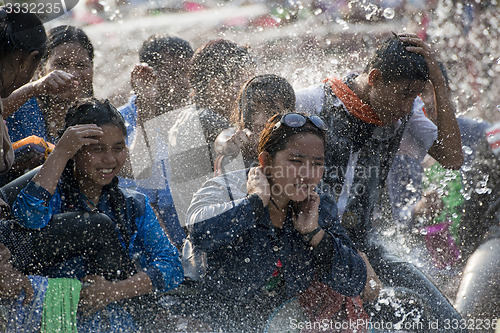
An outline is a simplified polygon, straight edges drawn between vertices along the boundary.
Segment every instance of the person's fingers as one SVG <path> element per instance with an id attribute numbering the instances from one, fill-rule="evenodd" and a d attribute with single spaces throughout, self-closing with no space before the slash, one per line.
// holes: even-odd
<path id="1" fill-rule="evenodd" d="M 397 35 L 400 38 L 418 38 L 420 39 L 417 34 L 413 33 L 401 33 Z"/>
<path id="2" fill-rule="evenodd" d="M 75 76 L 71 74 L 63 71 L 59 71 L 58 75 L 62 77 L 67 80 L 72 80 L 74 77 Z"/>
<path id="3" fill-rule="evenodd" d="M 53 75 L 64 76 L 69 78 L 73 78 L 74 76 L 73 74 L 60 70 L 55 70 L 53 71 L 46 76 L 55 76 Z"/>
<path id="4" fill-rule="evenodd" d="M 53 82 L 58 86 L 56 87 L 63 87 L 71 83 L 70 79 L 63 77 L 59 76 L 55 76 L 52 78 Z"/>
<path id="5" fill-rule="evenodd" d="M 143 63 L 141 64 L 136 64 L 132 72 L 136 77 L 138 79 L 147 77 L 154 73 L 153 69 L 148 65 Z"/>
<path id="6" fill-rule="evenodd" d="M 46 88 L 44 88 L 50 90 L 53 89 L 58 89 L 59 87 L 59 85 L 55 78 L 51 77 L 50 77 L 45 80 L 44 84 Z"/>
<path id="7" fill-rule="evenodd" d="M 235 135 L 232 136 L 228 142 L 232 143 L 232 144 L 236 145 L 237 148 L 241 149 L 243 146 L 243 141 L 240 135 L 235 134 Z"/>

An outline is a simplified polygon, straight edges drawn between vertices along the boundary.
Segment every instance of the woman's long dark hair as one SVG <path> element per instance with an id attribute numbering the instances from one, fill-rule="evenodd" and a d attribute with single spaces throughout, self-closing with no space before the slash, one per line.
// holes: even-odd
<path id="1" fill-rule="evenodd" d="M 95 124 L 99 126 L 110 125 L 117 126 L 122 132 L 125 138 L 127 133 L 124 120 L 122 116 L 114 106 L 108 100 L 100 101 L 95 98 L 87 98 L 76 101 L 69 109 L 66 115 L 64 128 L 60 133 L 60 137 L 67 128 L 75 125 L 84 124 Z M 109 216 L 116 224 L 128 246 L 130 239 L 132 225 L 131 227 L 126 224 L 124 198 L 122 191 L 118 187 L 118 179 L 115 177 L 111 183 L 103 188 L 103 193 L 106 193 L 114 216 Z M 75 178 L 74 171 L 75 166 L 73 160 L 70 160 L 63 171 L 61 184 L 62 188 L 62 195 L 65 199 L 63 208 L 64 212 L 68 212 L 83 209 L 82 197 L 79 185 Z"/>

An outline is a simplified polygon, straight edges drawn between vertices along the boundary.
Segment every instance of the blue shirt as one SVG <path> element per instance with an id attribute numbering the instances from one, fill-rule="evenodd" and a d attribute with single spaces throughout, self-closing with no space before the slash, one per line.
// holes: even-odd
<path id="1" fill-rule="evenodd" d="M 137 97 L 134 95 L 132 95 L 129 100 L 128 103 L 118 108 L 118 110 L 122 115 L 124 117 L 127 134 L 126 143 L 128 147 L 133 141 L 135 133 L 135 130 L 137 126 L 137 108 L 136 103 Z"/>
<path id="2" fill-rule="evenodd" d="M 13 143 L 29 136 L 35 135 L 47 141 L 55 143 L 52 139 L 48 137 L 44 116 L 36 98 L 31 98 L 8 118 L 6 120 L 9 131 L 10 138 Z"/>

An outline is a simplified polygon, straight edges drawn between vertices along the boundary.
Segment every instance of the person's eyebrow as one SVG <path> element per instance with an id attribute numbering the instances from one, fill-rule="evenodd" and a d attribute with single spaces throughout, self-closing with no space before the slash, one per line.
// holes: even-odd
<path id="1" fill-rule="evenodd" d="M 309 158 L 317 160 L 325 160 L 325 158 L 324 156 L 318 157 L 314 156 L 310 156 L 298 153 L 290 153 L 290 157 L 305 158 Z"/>

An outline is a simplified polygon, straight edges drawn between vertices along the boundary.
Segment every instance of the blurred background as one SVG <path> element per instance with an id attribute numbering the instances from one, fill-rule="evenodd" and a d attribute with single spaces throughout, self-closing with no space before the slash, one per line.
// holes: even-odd
<path id="1" fill-rule="evenodd" d="M 494 122 L 500 120 L 500 19 L 498 2 L 493 0 L 480 1 L 422 0 L 355 0 L 351 1 L 305 0 L 301 1 L 287 0 L 266 1 L 260 0 L 194 0 L 190 1 L 170 0 L 66 0 L 69 13 L 46 23 L 50 27 L 61 24 L 71 24 L 84 28 L 96 47 L 95 72 L 95 90 L 97 97 L 108 98 L 117 105 L 125 103 L 130 93 L 129 77 L 133 64 L 138 62 L 137 51 L 144 40 L 153 33 L 167 33 L 177 35 L 191 42 L 193 49 L 213 38 L 224 38 L 249 45 L 258 62 L 260 72 L 274 73 L 286 77 L 297 89 L 312 84 L 334 73 L 340 75 L 358 68 L 372 51 L 378 40 L 387 37 L 393 32 L 415 32 L 428 41 L 438 53 L 438 59 L 446 65 L 458 114 Z"/>

